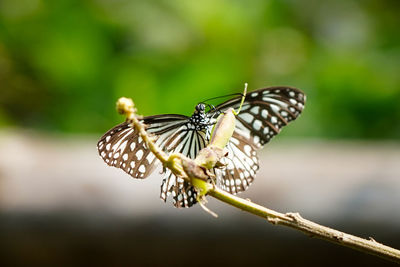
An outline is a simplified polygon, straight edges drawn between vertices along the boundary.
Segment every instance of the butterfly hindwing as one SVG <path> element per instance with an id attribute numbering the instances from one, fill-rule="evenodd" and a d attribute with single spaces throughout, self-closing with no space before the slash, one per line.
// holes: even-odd
<path id="1" fill-rule="evenodd" d="M 161 192 L 160 196 L 162 200 L 166 201 L 167 197 L 172 194 L 174 205 L 177 207 L 189 207 L 196 203 L 196 192 L 195 188 L 182 178 L 179 178 L 172 174 L 170 170 L 166 170 L 164 176 L 161 187 Z M 172 148 L 172 151 L 180 153 L 188 157 L 193 159 L 197 156 L 198 152 L 208 144 L 208 141 L 205 130 L 196 130 L 189 124 L 176 132 L 172 138 L 179 138 L 179 142 L 176 142 L 176 146 Z M 167 143 L 175 143 L 175 140 L 167 140 Z"/>
<path id="2" fill-rule="evenodd" d="M 215 173 L 217 178 L 217 184 L 224 190 L 233 194 L 246 190 L 253 181 L 256 173 L 259 168 L 257 153 L 252 141 L 239 134 L 235 131 L 226 147 L 228 154 L 220 160 L 225 166 L 220 169 L 215 169 Z"/>
<path id="3" fill-rule="evenodd" d="M 194 187 L 185 180 L 181 178 L 179 178 L 172 174 L 170 170 L 166 170 L 164 177 L 162 181 L 160 197 L 165 203 L 168 196 L 172 195 L 174 207 L 181 208 L 190 207 L 197 202 L 196 199 L 197 193 Z"/>

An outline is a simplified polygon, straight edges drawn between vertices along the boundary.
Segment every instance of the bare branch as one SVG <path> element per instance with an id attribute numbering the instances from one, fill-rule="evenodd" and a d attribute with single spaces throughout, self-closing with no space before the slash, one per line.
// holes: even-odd
<path id="1" fill-rule="evenodd" d="M 214 186 L 211 190 L 208 191 L 208 194 L 228 204 L 266 219 L 271 223 L 275 225 L 282 225 L 290 227 L 294 229 L 299 230 L 310 236 L 322 239 L 344 246 L 348 247 L 395 262 L 400 263 L 400 251 L 377 242 L 371 238 L 368 240 L 327 227 L 318 224 L 301 217 L 299 213 L 289 213 L 283 214 L 269 209 L 249 201 L 230 194 Z"/>

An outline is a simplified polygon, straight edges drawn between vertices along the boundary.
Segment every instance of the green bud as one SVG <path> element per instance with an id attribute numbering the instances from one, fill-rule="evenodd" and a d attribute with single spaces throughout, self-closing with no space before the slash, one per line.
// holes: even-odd
<path id="1" fill-rule="evenodd" d="M 235 125 L 236 119 L 234 112 L 236 112 L 231 108 L 230 108 L 222 114 L 217 118 L 217 122 L 214 126 L 211 135 L 210 145 L 213 146 L 223 149 L 227 144 L 232 136 L 235 129 Z"/>

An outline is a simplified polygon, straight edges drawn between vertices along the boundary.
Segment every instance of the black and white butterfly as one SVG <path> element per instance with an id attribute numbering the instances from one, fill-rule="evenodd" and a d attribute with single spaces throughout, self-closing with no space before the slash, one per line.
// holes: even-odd
<path id="1" fill-rule="evenodd" d="M 289 87 L 270 87 L 247 93 L 241 110 L 237 118 L 235 130 L 226 148 L 229 154 L 221 160 L 225 167 L 214 170 L 216 177 L 215 182 L 221 189 L 234 194 L 246 190 L 253 181 L 259 166 L 256 150 L 260 149 L 265 144 L 274 136 L 280 132 L 281 128 L 297 118 L 304 108 L 305 96 L 303 92 L 298 89 Z M 211 130 L 219 114 L 232 107 L 236 110 L 239 108 L 242 97 L 238 96 L 218 105 L 206 112 L 206 107 L 204 103 L 199 103 L 191 117 L 174 114 L 165 114 L 145 117 L 140 121 L 146 125 L 147 131 L 155 136 L 157 145 L 168 153 L 177 152 L 194 159 L 200 150 L 208 144 Z M 148 150 L 139 134 L 129 122 L 125 122 L 116 126 L 103 135 L 97 145 L 99 154 L 108 165 L 120 168 L 133 177 L 141 179 L 146 178 L 154 169 L 159 162 L 152 153 Z M 170 171 L 166 170 L 162 181 L 160 198 L 165 201 L 169 195 L 172 195 L 175 207 L 189 207 L 196 203 L 196 190 L 185 180 L 174 175 Z"/>

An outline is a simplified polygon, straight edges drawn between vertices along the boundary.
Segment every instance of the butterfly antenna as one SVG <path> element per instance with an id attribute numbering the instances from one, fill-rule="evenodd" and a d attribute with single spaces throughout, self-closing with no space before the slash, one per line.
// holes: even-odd
<path id="1" fill-rule="evenodd" d="M 199 103 L 204 103 L 205 105 L 206 101 L 215 100 L 215 99 L 227 97 L 232 96 L 238 96 L 238 95 L 242 96 L 242 94 L 240 93 L 235 93 L 231 94 L 220 96 L 207 99 Z"/>
<path id="2" fill-rule="evenodd" d="M 244 91 L 242 95 L 241 93 L 242 97 L 241 101 L 238 111 L 234 111 L 235 115 L 238 115 L 241 109 L 244 102 L 246 96 L 248 83 L 245 83 L 244 86 Z"/>

